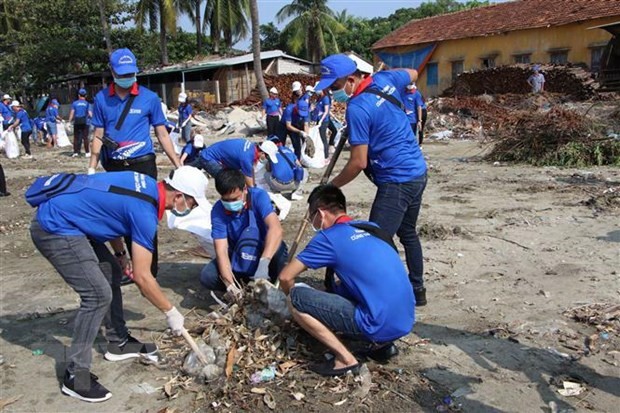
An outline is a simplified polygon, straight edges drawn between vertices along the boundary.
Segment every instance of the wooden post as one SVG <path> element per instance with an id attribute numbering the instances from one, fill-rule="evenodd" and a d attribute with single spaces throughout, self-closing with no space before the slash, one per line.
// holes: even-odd
<path id="1" fill-rule="evenodd" d="M 244 65 L 245 67 L 246 82 L 247 88 L 247 95 L 243 96 L 238 97 L 241 99 L 243 99 L 250 95 L 251 89 L 251 84 L 249 72 L 247 63 Z"/>
<path id="2" fill-rule="evenodd" d="M 214 80 L 216 81 L 213 81 L 215 86 L 214 87 L 215 100 L 217 104 L 220 104 L 221 102 L 220 95 L 219 80 Z"/>

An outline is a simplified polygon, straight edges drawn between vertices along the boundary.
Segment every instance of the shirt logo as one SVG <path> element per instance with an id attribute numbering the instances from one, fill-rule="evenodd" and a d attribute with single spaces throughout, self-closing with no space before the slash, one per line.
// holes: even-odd
<path id="1" fill-rule="evenodd" d="M 243 260 L 256 261 L 257 257 L 254 255 L 249 254 L 245 252 L 241 252 L 241 257 Z"/>
<path id="2" fill-rule="evenodd" d="M 119 60 L 119 64 L 130 64 L 134 63 L 134 62 L 131 56 L 127 55 L 123 55 Z"/>
<path id="3" fill-rule="evenodd" d="M 141 114 L 142 112 L 142 110 L 138 108 L 131 108 L 129 112 L 129 114 Z"/>
<path id="4" fill-rule="evenodd" d="M 133 154 L 145 146 L 146 146 L 146 142 L 137 142 L 124 146 L 116 151 L 113 156 L 113 159 L 122 160 L 130 158 Z"/>
<path id="5" fill-rule="evenodd" d="M 45 181 L 44 186 L 45 187 L 51 185 L 52 181 L 60 175 L 58 174 L 56 174 L 52 176 L 47 180 Z"/>

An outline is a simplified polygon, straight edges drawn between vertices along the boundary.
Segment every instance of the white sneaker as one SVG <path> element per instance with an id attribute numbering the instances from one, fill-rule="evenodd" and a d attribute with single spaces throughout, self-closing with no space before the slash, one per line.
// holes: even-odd
<path id="1" fill-rule="evenodd" d="M 70 156 L 73 158 L 77 157 L 80 155 L 76 153 L 74 153 Z"/>
<path id="2" fill-rule="evenodd" d="M 295 192 L 294 191 L 291 195 L 291 199 L 296 201 L 301 200 L 305 199 L 304 198 L 303 196 Z"/>
<path id="3" fill-rule="evenodd" d="M 92 155 L 89 153 L 85 153 L 85 157 L 88 158 Z"/>
<path id="4" fill-rule="evenodd" d="M 21 157 L 24 159 L 31 159 L 33 158 L 32 155 L 26 154 L 25 155 Z"/>

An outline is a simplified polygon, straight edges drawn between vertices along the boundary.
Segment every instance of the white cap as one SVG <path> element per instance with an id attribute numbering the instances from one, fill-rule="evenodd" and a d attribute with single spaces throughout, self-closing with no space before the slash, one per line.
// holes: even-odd
<path id="1" fill-rule="evenodd" d="M 302 86 L 300 82 L 298 81 L 294 81 L 292 84 L 292 90 L 293 92 L 300 91 Z"/>
<path id="2" fill-rule="evenodd" d="M 274 87 L 273 87 L 268 91 L 273 94 L 278 94 L 278 90 Z"/>
<path id="3" fill-rule="evenodd" d="M 21 106 L 20 102 L 16 100 L 13 100 L 10 105 L 10 107 Z"/>
<path id="4" fill-rule="evenodd" d="M 164 181 L 176 190 L 181 192 L 186 195 L 193 197 L 199 205 L 207 208 L 209 204 L 206 198 L 206 192 L 208 184 L 208 180 L 201 170 L 191 166 L 181 166 L 178 169 L 171 171 L 169 176 Z"/>
<path id="5" fill-rule="evenodd" d="M 187 99 L 187 94 L 182 92 L 181 92 L 178 97 L 178 101 L 181 103 L 185 103 Z"/>
<path id="6" fill-rule="evenodd" d="M 2 98 L 2 100 L 10 100 L 11 98 L 12 97 L 8 94 L 4 94 Z"/>
<path id="7" fill-rule="evenodd" d="M 278 150 L 277 146 L 274 142 L 267 140 L 262 143 L 259 147 L 261 151 L 267 154 L 267 155 L 273 164 L 278 163 L 277 154 Z"/>
<path id="8" fill-rule="evenodd" d="M 194 136 L 193 142 L 193 146 L 197 148 L 203 148 L 204 146 L 204 139 L 203 135 L 199 134 L 198 134 Z"/>
<path id="9" fill-rule="evenodd" d="M 306 85 L 305 91 L 308 92 L 314 92 L 314 88 L 312 86 L 308 85 L 307 87 Z"/>
<path id="10" fill-rule="evenodd" d="M 410 83 L 412 84 L 407 85 L 407 89 L 410 90 L 416 89 L 417 87 L 415 83 Z"/>

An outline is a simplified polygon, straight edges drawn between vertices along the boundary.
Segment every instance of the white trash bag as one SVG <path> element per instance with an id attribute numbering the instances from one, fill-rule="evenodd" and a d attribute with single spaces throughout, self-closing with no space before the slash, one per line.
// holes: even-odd
<path id="1" fill-rule="evenodd" d="M 211 203 L 207 204 L 209 205 L 196 207 L 186 217 L 177 217 L 169 211 L 167 211 L 167 223 L 169 228 L 174 229 L 179 229 L 187 231 L 195 235 L 197 238 L 200 244 L 211 257 L 215 257 L 215 251 L 211 234 Z"/>
<path id="2" fill-rule="evenodd" d="M 20 153 L 19 146 L 16 135 L 14 131 L 5 131 L 3 134 L 5 145 L 4 149 L 6 154 L 7 158 L 12 159 L 18 158 Z"/>
<path id="3" fill-rule="evenodd" d="M 319 130 L 319 126 L 315 126 L 310 129 L 309 133 L 310 137 L 310 144 L 314 146 L 314 153 L 312 157 L 306 154 L 306 149 L 308 145 L 307 140 L 302 141 L 301 154 L 301 158 L 300 160 L 302 165 L 307 168 L 321 169 L 321 168 L 325 167 L 324 147 L 321 139 Z"/>
<path id="4" fill-rule="evenodd" d="M 177 155 L 181 153 L 182 149 L 179 144 L 180 134 L 177 130 L 176 128 L 171 131 L 169 135 L 174 147 L 174 149 Z"/>
<path id="5" fill-rule="evenodd" d="M 62 123 L 57 123 L 57 146 L 62 148 L 63 147 L 72 146 L 72 144 L 69 139 L 66 131 L 64 122 L 60 122 Z"/>

